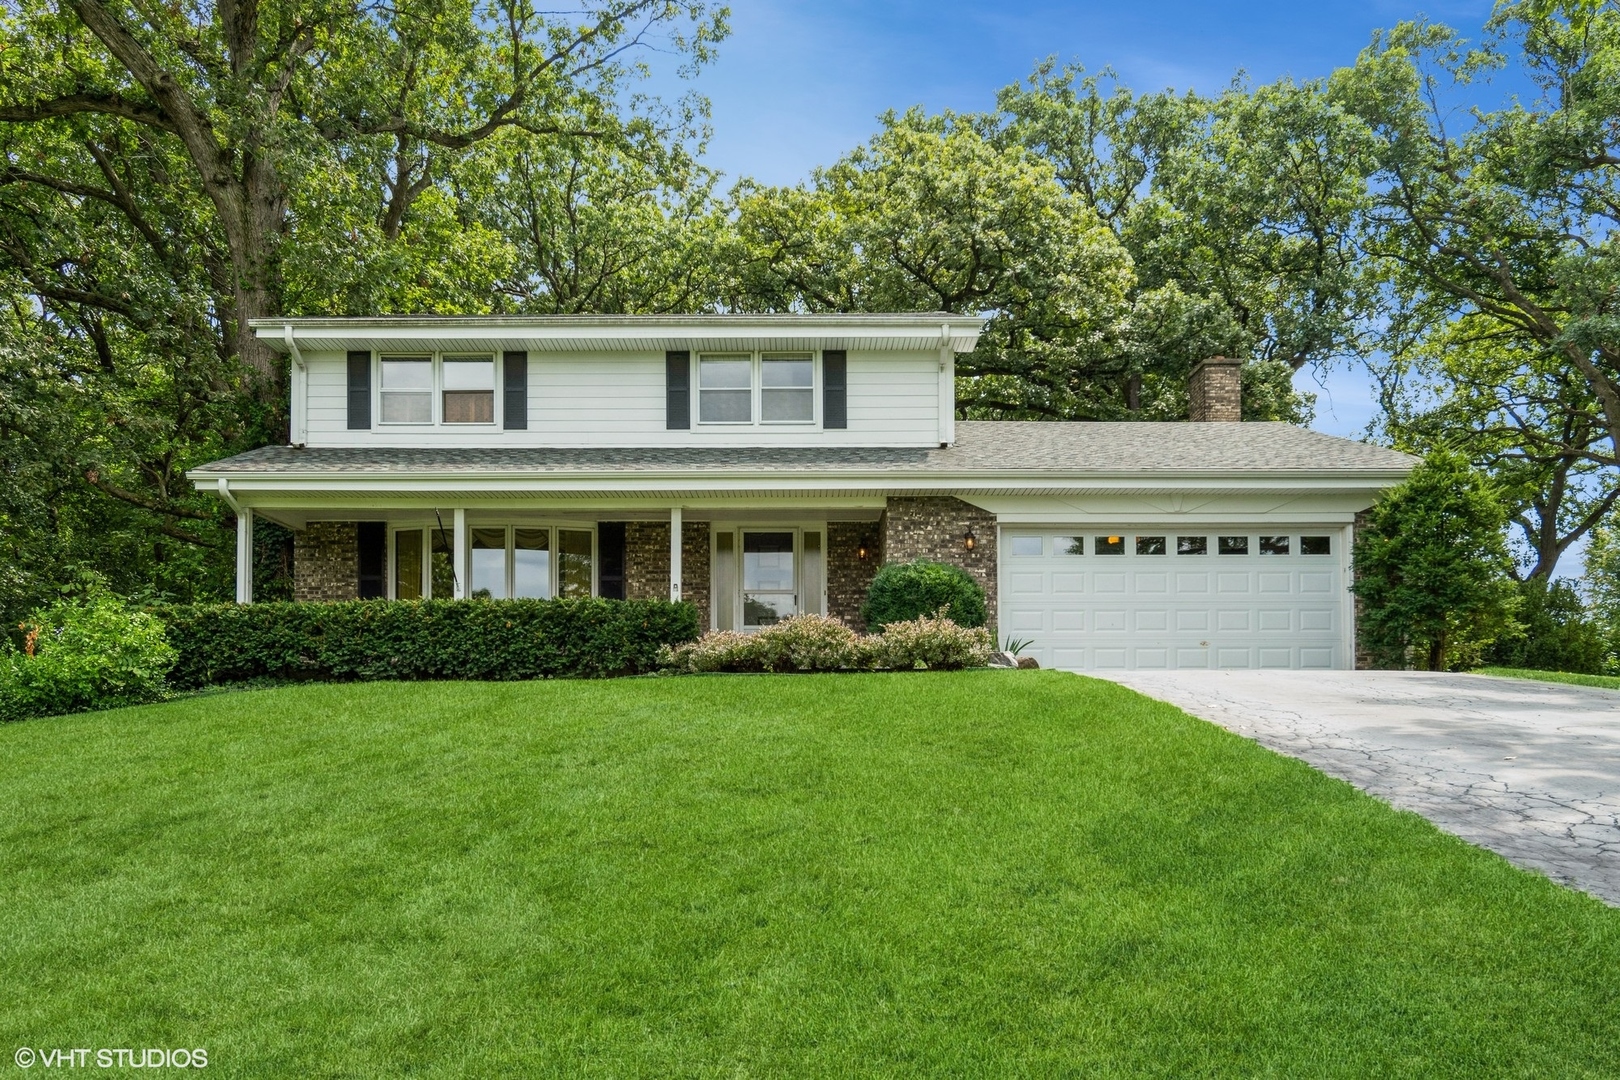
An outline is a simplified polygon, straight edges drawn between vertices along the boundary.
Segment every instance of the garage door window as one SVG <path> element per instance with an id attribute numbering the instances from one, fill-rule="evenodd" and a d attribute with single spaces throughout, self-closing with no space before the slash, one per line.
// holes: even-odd
<path id="1" fill-rule="evenodd" d="M 1137 536 L 1135 548 L 1137 556 L 1161 556 L 1167 554 L 1166 536 Z"/>
<path id="2" fill-rule="evenodd" d="M 1290 536 L 1262 536 L 1259 538 L 1260 544 L 1260 554 L 1265 555 L 1288 555 L 1290 551 Z"/>
<path id="3" fill-rule="evenodd" d="M 1043 553 L 1043 538 L 1039 536 L 1012 536 L 1010 543 L 1011 555 L 1021 557 L 1040 557 Z"/>
<path id="4" fill-rule="evenodd" d="M 1084 542 L 1082 536 L 1055 537 L 1055 553 L 1062 555 L 1075 556 L 1084 556 Z"/>
<path id="5" fill-rule="evenodd" d="M 1204 536 L 1177 536 L 1177 554 L 1181 556 L 1197 556 L 1208 555 L 1208 538 Z"/>
<path id="6" fill-rule="evenodd" d="M 1331 555 L 1331 541 L 1329 536 L 1302 536 L 1300 542 L 1302 555 Z"/>
<path id="7" fill-rule="evenodd" d="M 1220 536 L 1218 543 L 1218 552 L 1222 555 L 1247 555 L 1249 548 L 1249 538 L 1245 536 Z"/>
<path id="8" fill-rule="evenodd" d="M 1094 546 L 1095 554 L 1099 556 L 1110 555 L 1121 555 L 1125 554 L 1124 538 L 1120 536 L 1099 536 L 1094 538 Z"/>

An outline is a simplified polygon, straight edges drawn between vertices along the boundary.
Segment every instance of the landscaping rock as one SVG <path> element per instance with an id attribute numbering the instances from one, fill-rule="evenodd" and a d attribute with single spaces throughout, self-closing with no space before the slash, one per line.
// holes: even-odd
<path id="1" fill-rule="evenodd" d="M 1011 653 L 1000 651 L 995 651 L 990 654 L 988 666 L 999 668 L 1018 668 L 1018 658 Z"/>
<path id="2" fill-rule="evenodd" d="M 1037 660 L 1033 657 L 1018 657 L 1016 666 L 1020 669 L 1038 669 L 1040 666 Z"/>

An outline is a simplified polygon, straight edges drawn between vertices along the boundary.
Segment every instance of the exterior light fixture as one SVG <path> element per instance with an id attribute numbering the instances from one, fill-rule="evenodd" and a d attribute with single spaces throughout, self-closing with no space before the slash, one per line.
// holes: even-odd
<path id="1" fill-rule="evenodd" d="M 858 545 L 856 555 L 859 560 L 864 560 L 868 558 L 869 552 L 866 543 L 863 541 Z"/>
<path id="2" fill-rule="evenodd" d="M 966 550 L 971 551 L 975 549 L 976 543 L 976 538 L 971 528 L 963 536 L 964 545 Z"/>

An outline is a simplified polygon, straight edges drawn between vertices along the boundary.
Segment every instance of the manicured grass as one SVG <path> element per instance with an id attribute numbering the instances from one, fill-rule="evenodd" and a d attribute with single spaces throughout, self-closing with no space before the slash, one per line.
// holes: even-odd
<path id="1" fill-rule="evenodd" d="M 1536 670 L 1494 667 L 1477 668 L 1475 673 L 1480 674 L 1611 689 L 1620 689 L 1620 677 L 1585 674 L 1540 671 Z"/>
<path id="2" fill-rule="evenodd" d="M 715 1076 L 1612 1077 L 1620 1074 L 1620 912 L 1523 871 L 1284 757 L 1111 684 L 1047 671 L 950 674 L 656 679 L 610 682 L 311 686 L 204 696 L 157 706 L 9 725 L 0 736 L 0 1047 L 205 1047 L 211 1076 Z"/>

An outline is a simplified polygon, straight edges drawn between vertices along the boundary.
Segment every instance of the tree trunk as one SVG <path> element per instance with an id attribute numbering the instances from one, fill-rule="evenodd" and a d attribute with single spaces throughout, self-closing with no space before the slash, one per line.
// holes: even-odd
<path id="1" fill-rule="evenodd" d="M 1443 670 L 1446 641 L 1443 636 L 1430 642 L 1428 660 L 1428 671 L 1439 671 Z"/>

